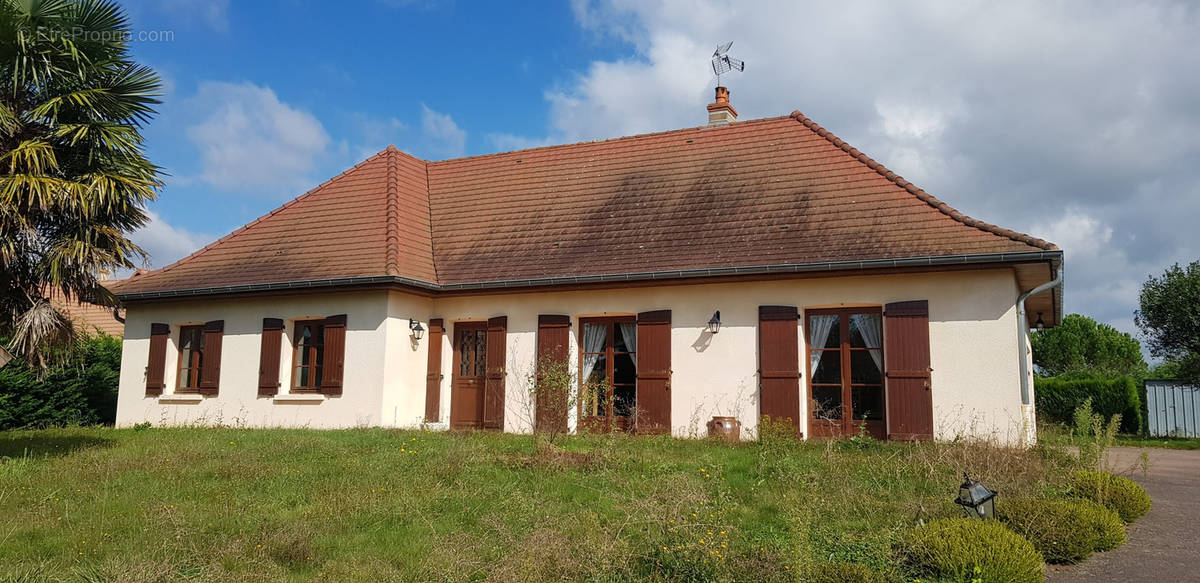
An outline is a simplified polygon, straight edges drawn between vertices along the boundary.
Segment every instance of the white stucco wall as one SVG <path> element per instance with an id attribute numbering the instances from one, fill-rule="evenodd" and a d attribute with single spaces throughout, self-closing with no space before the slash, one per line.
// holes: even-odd
<path id="1" fill-rule="evenodd" d="M 502 314 L 509 319 L 506 431 L 529 431 L 533 410 L 528 404 L 528 377 L 535 360 L 538 314 L 568 314 L 572 317 L 571 362 L 577 362 L 579 317 L 632 314 L 657 309 L 672 309 L 672 429 L 675 436 L 704 435 L 706 422 L 715 414 L 740 417 L 745 433 L 753 435 L 758 419 L 757 336 L 759 305 L 793 305 L 803 309 L 848 306 L 877 306 L 891 302 L 924 299 L 929 301 L 933 404 L 936 436 L 943 439 L 972 435 L 1014 443 L 1021 442 L 1022 410 L 1020 405 L 1016 310 L 1017 287 L 1011 269 L 979 271 L 633 288 L 618 290 L 499 294 L 436 299 L 432 316 L 444 318 L 448 334 L 443 349 L 442 416 L 448 420 L 450 400 L 451 349 L 449 337 L 455 321 L 478 321 Z M 704 330 L 714 310 L 721 310 L 723 326 L 716 336 Z M 805 343 L 803 328 L 798 331 L 802 372 Z M 801 397 L 802 416 L 807 416 L 807 397 Z"/>
<path id="2" fill-rule="evenodd" d="M 389 327 L 387 291 L 329 294 L 138 304 L 127 310 L 116 424 L 122 427 L 145 421 L 158 425 L 200 424 L 213 425 L 339 427 L 376 426 L 392 419 L 382 417 L 384 396 L 398 391 L 384 391 L 385 354 L 388 348 L 387 333 Z M 291 379 L 293 321 L 347 313 L 346 350 L 342 397 L 304 402 L 287 400 Z M 177 380 L 179 326 L 214 320 L 225 320 L 218 395 L 193 402 L 173 402 Z M 286 326 L 281 350 L 280 395 L 276 398 L 258 397 L 258 375 L 261 347 L 261 325 L 264 317 L 283 318 Z M 166 353 L 165 386 L 162 397 L 145 396 L 145 373 L 148 361 L 150 324 L 157 322 L 172 325 Z"/>
<path id="3" fill-rule="evenodd" d="M 535 357 L 538 314 L 571 315 L 571 362 L 577 362 L 579 317 L 634 314 L 655 309 L 672 309 L 672 432 L 679 436 L 704 435 L 706 421 L 716 414 L 740 417 L 746 435 L 754 435 L 758 416 L 757 323 L 759 305 L 794 305 L 800 309 L 848 306 L 877 306 L 894 301 L 929 300 L 933 404 L 936 436 L 943 439 L 971 435 L 1018 443 L 1025 425 L 1020 402 L 1016 310 L 1017 287 L 1011 269 L 990 270 L 651 287 L 428 298 L 397 292 L 384 292 L 134 305 L 128 311 L 117 424 L 208 422 L 335 427 L 363 425 L 414 426 L 423 418 L 428 339 L 413 343 L 408 327 L 411 316 L 427 327 L 429 318 L 444 318 L 446 333 L 442 340 L 441 423 L 448 422 L 450 414 L 454 323 L 505 315 L 508 319 L 505 429 L 509 431 L 530 431 L 534 417 L 527 386 Z M 348 313 L 349 321 L 343 397 L 298 406 L 256 397 L 260 326 L 262 317 L 300 318 Z M 150 322 L 169 322 L 173 329 L 167 364 L 167 394 L 174 387 L 177 325 L 224 318 L 226 326 L 220 395 L 199 404 L 166 404 L 143 394 Z M 704 331 L 713 310 L 721 310 L 723 325 L 718 335 Z M 807 391 L 802 378 L 801 415 L 807 418 Z M 805 342 L 802 326 L 799 332 L 802 372 Z M 284 368 L 290 368 L 290 348 L 285 341 Z M 286 388 L 290 370 L 280 376 Z"/>

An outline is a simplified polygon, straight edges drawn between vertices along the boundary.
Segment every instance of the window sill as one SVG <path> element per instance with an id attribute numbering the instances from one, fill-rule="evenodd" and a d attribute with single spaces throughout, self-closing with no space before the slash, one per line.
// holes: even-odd
<path id="1" fill-rule="evenodd" d="M 319 403 L 326 400 L 325 395 L 318 393 L 293 393 L 291 394 L 284 394 L 276 395 L 273 399 L 273 403 Z"/>
<path id="2" fill-rule="evenodd" d="M 203 394 L 193 393 L 184 393 L 182 394 L 174 394 L 162 395 L 158 397 L 158 402 L 161 404 L 194 404 L 202 402 L 204 398 Z"/>

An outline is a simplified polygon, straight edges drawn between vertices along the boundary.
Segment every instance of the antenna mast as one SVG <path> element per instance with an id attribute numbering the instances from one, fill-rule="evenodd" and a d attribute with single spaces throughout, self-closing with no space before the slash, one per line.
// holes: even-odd
<path id="1" fill-rule="evenodd" d="M 738 59 L 730 57 L 727 53 L 734 41 L 729 41 L 718 45 L 712 56 L 712 69 L 717 78 L 717 85 L 720 86 L 720 76 L 732 70 L 744 71 L 744 62 Z"/>

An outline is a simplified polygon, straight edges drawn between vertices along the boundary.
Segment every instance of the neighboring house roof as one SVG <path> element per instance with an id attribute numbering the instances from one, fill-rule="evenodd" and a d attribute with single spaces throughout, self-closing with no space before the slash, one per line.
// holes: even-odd
<path id="1" fill-rule="evenodd" d="M 125 300 L 288 287 L 391 282 L 431 291 L 595 281 L 605 279 L 648 279 L 790 270 L 971 263 L 975 261 L 1059 261 L 1062 253 L 1051 243 L 967 217 L 873 161 L 796 111 L 789 116 L 434 162 L 422 161 L 391 147 L 242 228 L 171 265 L 119 283 L 112 291 Z"/>
<path id="2" fill-rule="evenodd" d="M 51 291 L 49 298 L 52 305 L 74 322 L 77 330 L 92 333 L 98 332 L 121 338 L 124 333 L 124 323 L 116 319 L 116 312 L 113 308 L 98 305 L 78 300 L 66 300 L 60 291 Z M 102 280 L 100 284 L 110 289 L 126 280 Z"/>

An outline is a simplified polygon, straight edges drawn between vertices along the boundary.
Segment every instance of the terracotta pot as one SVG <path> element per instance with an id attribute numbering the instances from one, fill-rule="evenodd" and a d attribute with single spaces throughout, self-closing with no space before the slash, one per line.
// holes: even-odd
<path id="1" fill-rule="evenodd" d="M 709 438 L 722 438 L 727 441 L 736 442 L 740 440 L 740 433 L 741 423 L 737 418 L 724 416 L 714 416 L 707 425 Z"/>

